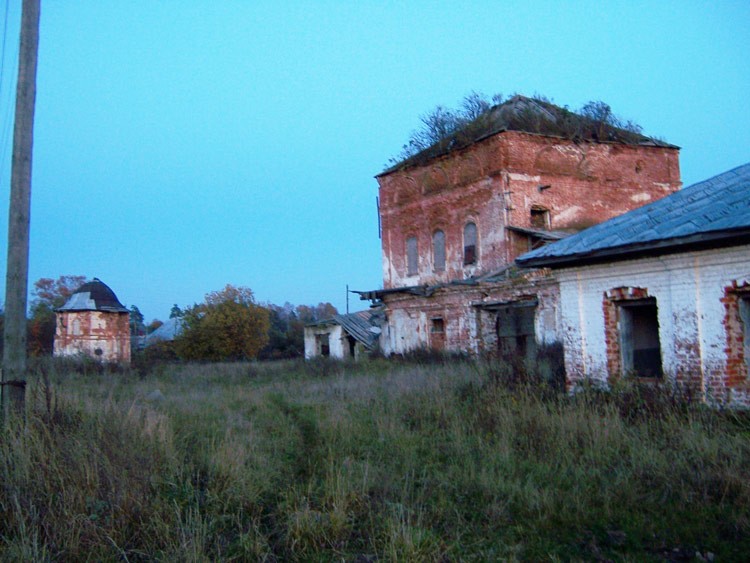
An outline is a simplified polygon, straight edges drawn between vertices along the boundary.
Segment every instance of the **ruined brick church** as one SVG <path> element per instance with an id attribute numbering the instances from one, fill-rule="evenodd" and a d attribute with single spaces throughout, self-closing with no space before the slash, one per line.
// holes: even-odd
<path id="1" fill-rule="evenodd" d="M 540 343 L 560 342 L 560 292 L 558 284 L 548 269 L 521 270 L 513 266 L 516 256 L 666 196 L 680 188 L 679 151 L 678 147 L 571 113 L 545 101 L 516 96 L 490 110 L 468 128 L 378 174 L 382 249 L 383 289 L 360 292 L 361 297 L 383 306 L 385 317 L 379 344 L 386 355 L 422 348 L 473 353 L 496 352 L 519 355 L 531 355 Z"/>

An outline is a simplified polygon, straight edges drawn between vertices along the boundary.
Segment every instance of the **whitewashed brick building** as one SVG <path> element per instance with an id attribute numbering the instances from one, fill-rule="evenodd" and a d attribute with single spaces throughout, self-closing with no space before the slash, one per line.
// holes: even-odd
<path id="1" fill-rule="evenodd" d="M 516 262 L 523 267 L 551 267 L 560 287 L 561 336 L 564 346 L 568 386 L 572 387 L 586 378 L 607 384 L 622 376 L 649 381 L 666 381 L 691 387 L 709 402 L 750 406 L 750 163 L 679 191 L 651 204 L 519 257 Z"/>

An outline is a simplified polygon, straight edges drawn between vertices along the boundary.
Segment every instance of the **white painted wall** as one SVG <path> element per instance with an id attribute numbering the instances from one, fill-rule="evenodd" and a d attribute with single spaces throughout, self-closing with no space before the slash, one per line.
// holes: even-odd
<path id="1" fill-rule="evenodd" d="M 676 372 L 680 361 L 677 351 L 677 343 L 682 339 L 693 339 L 698 345 L 704 385 L 708 385 L 707 377 L 723 372 L 725 364 L 726 331 L 723 323 L 725 308 L 721 301 L 725 288 L 735 280 L 740 284 L 750 281 L 750 246 L 744 245 L 726 249 L 691 252 L 605 264 L 561 269 L 556 272 L 561 292 L 561 316 L 566 364 L 569 379 L 592 378 L 606 383 L 607 369 L 604 320 L 602 303 L 604 292 L 616 287 L 643 287 L 657 300 L 663 368 L 666 375 Z M 746 403 L 749 395 L 747 391 L 733 391 L 732 402 Z"/>
<path id="2" fill-rule="evenodd" d="M 334 324 L 319 326 L 310 326 L 304 328 L 304 336 L 305 358 L 308 359 L 321 355 L 317 345 L 317 335 L 329 334 L 329 338 L 330 358 L 343 359 L 345 356 L 345 346 L 348 346 L 343 329 L 340 325 Z"/>
<path id="3" fill-rule="evenodd" d="M 428 336 L 427 317 L 426 312 L 403 309 L 394 309 L 389 312 L 388 317 L 387 329 L 381 339 L 384 355 L 401 354 L 429 345 Z"/>

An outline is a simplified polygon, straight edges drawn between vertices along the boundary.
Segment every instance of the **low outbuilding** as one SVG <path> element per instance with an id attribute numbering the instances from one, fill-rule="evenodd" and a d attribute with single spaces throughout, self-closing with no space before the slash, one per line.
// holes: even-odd
<path id="1" fill-rule="evenodd" d="M 367 310 L 344 315 L 336 315 L 329 319 L 309 324 L 304 329 L 305 358 L 310 359 L 318 356 L 342 359 L 357 359 L 363 354 L 377 350 L 383 319 L 382 313 L 375 310 Z"/>

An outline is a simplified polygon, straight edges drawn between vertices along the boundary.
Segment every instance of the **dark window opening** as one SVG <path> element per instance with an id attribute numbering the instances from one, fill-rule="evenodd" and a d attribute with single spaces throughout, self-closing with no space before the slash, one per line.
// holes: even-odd
<path id="1" fill-rule="evenodd" d="M 743 347 L 743 352 L 746 371 L 746 375 L 750 376 L 750 295 L 748 296 L 743 296 L 739 298 L 739 316 L 742 327 Z"/>
<path id="2" fill-rule="evenodd" d="M 445 251 L 445 236 L 443 230 L 438 230 L 433 233 L 433 267 L 435 271 L 444 271 L 446 258 Z"/>
<path id="3" fill-rule="evenodd" d="M 550 222 L 549 211 L 545 208 L 538 206 L 533 206 L 530 211 L 530 219 L 531 227 L 541 229 L 550 229 Z"/>
<path id="4" fill-rule="evenodd" d="M 444 333 L 444 319 L 442 318 L 433 318 L 432 321 L 431 332 L 434 333 Z"/>
<path id="5" fill-rule="evenodd" d="M 496 327 L 498 339 L 498 351 L 502 357 L 513 357 L 528 358 L 533 357 L 536 351 L 536 342 L 534 324 L 536 307 L 525 303 L 508 304 L 499 308 L 497 314 Z"/>
<path id="6" fill-rule="evenodd" d="M 350 335 L 347 338 L 348 344 L 349 356 L 353 358 L 355 357 L 355 353 L 356 341 L 354 337 Z"/>
<path id="7" fill-rule="evenodd" d="M 655 297 L 641 300 L 619 302 L 619 320 L 620 342 L 623 374 L 641 377 L 659 378 L 663 376 L 661 357 L 657 303 Z"/>
<path id="8" fill-rule="evenodd" d="M 409 237 L 406 242 L 407 250 L 407 275 L 416 275 L 418 272 L 418 258 L 417 237 Z"/>
<path id="9" fill-rule="evenodd" d="M 469 265 L 477 263 L 477 226 L 471 222 L 465 225 L 464 230 L 464 265 Z"/>
<path id="10" fill-rule="evenodd" d="M 319 355 L 326 357 L 330 356 L 330 351 L 329 334 L 324 334 L 316 335 L 316 342 Z"/>

